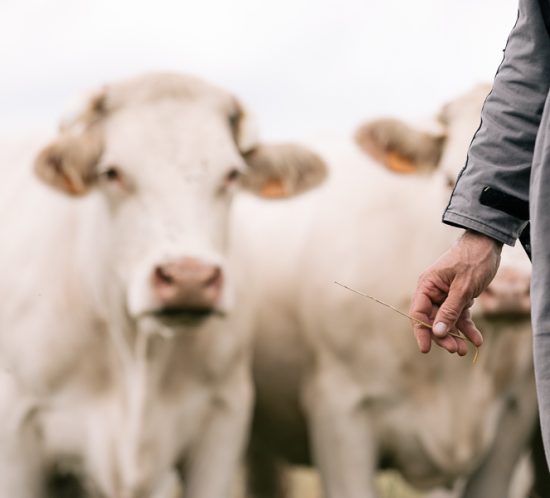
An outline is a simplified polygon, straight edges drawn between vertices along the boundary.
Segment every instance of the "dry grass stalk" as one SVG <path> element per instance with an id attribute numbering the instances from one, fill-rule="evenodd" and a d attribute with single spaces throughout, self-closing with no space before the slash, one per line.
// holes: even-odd
<path id="1" fill-rule="evenodd" d="M 344 288 L 361 296 L 369 299 L 390 309 L 398 314 L 415 322 L 431 330 L 432 330 L 432 325 L 425 322 L 417 319 L 387 303 L 384 302 L 372 296 L 359 291 L 343 284 L 339 282 L 335 281 L 334 283 Z M 456 332 L 450 332 L 449 335 L 469 342 L 473 342 L 457 329 Z M 472 343 L 474 347 L 474 354 L 473 363 L 476 363 L 479 353 L 479 349 Z"/>

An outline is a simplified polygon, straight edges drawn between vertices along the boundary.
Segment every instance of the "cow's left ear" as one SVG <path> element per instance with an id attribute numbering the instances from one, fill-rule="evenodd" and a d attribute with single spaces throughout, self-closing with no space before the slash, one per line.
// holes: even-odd
<path id="1" fill-rule="evenodd" d="M 322 183 L 327 175 L 327 167 L 323 160 L 316 154 L 305 147 L 294 144 L 262 144 L 256 146 L 249 152 L 243 155 L 248 167 L 242 178 L 242 185 L 261 197 L 274 199 L 294 196 L 316 187 Z"/>

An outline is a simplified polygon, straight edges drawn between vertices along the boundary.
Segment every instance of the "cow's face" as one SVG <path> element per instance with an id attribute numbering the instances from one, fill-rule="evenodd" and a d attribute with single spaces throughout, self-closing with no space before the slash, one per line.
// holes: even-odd
<path id="1" fill-rule="evenodd" d="M 246 116 L 236 100 L 222 91 L 191 78 L 171 75 L 156 75 L 142 78 L 108 88 L 90 102 L 86 111 L 62 130 L 58 139 L 44 150 L 37 159 L 36 170 L 41 178 L 66 194 L 79 195 L 90 194 L 86 207 L 89 254 L 94 256 L 96 272 L 103 285 L 111 285 L 104 295 L 112 294 L 113 282 L 125 300 L 126 310 L 131 317 L 152 316 L 168 319 L 185 315 L 204 316 L 227 308 L 227 273 L 224 259 L 231 199 L 240 187 L 268 197 L 283 197 L 292 195 L 317 185 L 325 176 L 325 166 L 316 155 L 298 146 L 258 144 L 251 136 Z"/>
<path id="2" fill-rule="evenodd" d="M 467 150 L 480 121 L 481 108 L 490 88 L 486 85 L 479 85 L 460 97 L 445 105 L 428 126 L 416 127 L 397 119 L 380 119 L 369 122 L 360 127 L 356 134 L 356 141 L 366 153 L 395 173 L 430 174 L 435 173 L 444 180 L 451 191 L 465 162 Z"/>
<path id="3" fill-rule="evenodd" d="M 109 227 L 109 234 L 114 256 L 112 262 L 119 279 L 127 288 L 127 302 L 129 313 L 135 316 L 159 311 L 170 313 L 186 310 L 200 313 L 225 309 L 227 305 L 227 274 L 224 263 L 229 206 L 238 184 L 239 176 L 246 173 L 246 164 L 238 149 L 224 115 L 201 102 L 175 102 L 167 101 L 122 109 L 104 122 L 104 150 L 97 164 L 97 191 L 103 202 L 104 224 Z"/>

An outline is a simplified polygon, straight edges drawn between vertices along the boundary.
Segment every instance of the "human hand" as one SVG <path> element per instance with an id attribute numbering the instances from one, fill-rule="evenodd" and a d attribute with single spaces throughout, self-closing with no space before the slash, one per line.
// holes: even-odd
<path id="1" fill-rule="evenodd" d="M 452 354 L 456 352 L 461 356 L 467 354 L 467 345 L 463 339 L 449 334 L 458 330 L 477 347 L 481 346 L 483 339 L 480 332 L 472 321 L 469 308 L 473 305 L 473 300 L 485 290 L 495 275 L 499 266 L 502 244 L 494 239 L 473 231 L 466 231 L 453 246 L 420 276 L 410 309 L 410 314 L 414 319 L 433 325 L 432 330 L 416 322 L 412 323 L 420 352 L 426 353 L 430 351 L 432 341 Z"/>

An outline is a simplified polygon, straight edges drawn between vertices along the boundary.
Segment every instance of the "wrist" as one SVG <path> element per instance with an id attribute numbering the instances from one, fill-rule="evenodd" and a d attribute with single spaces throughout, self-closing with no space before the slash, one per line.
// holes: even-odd
<path id="1" fill-rule="evenodd" d="M 503 243 L 491 237 L 479 232 L 469 229 L 467 229 L 464 233 L 459 240 L 467 243 L 471 243 L 493 249 L 498 253 L 502 252 Z"/>

